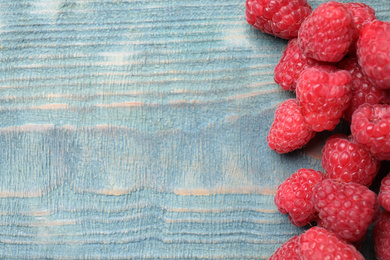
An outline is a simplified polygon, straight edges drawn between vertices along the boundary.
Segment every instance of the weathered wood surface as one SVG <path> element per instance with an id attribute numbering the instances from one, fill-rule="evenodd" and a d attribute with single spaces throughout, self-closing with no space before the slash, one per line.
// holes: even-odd
<path id="1" fill-rule="evenodd" d="M 189 0 L 65 0 L 40 1 L 36 0 L 0 0 L 0 179 L 0 258 L 27 258 L 102 259 L 109 258 L 154 259 L 267 259 L 281 243 L 303 230 L 291 225 L 286 216 L 278 213 L 273 203 L 275 188 L 294 171 L 302 167 L 321 169 L 319 158 L 321 146 L 327 133 L 321 134 L 304 150 L 281 156 L 267 148 L 266 137 L 277 104 L 293 95 L 281 90 L 273 81 L 273 70 L 287 42 L 258 32 L 244 21 L 244 0 L 205 1 Z M 366 1 L 375 8 L 380 19 L 389 20 L 390 0 Z M 367 259 L 374 259 L 371 241 L 362 248 Z M 309 1 L 315 7 L 324 1 Z"/>

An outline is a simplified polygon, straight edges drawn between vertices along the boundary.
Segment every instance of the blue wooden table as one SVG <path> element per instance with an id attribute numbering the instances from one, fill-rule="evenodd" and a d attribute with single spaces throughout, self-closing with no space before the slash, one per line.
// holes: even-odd
<path id="1" fill-rule="evenodd" d="M 305 230 L 293 226 L 285 215 L 279 214 L 273 202 L 276 187 L 297 169 L 305 167 L 321 170 L 320 153 L 324 140 L 331 133 L 320 133 L 305 149 L 286 155 L 278 155 L 267 147 L 266 138 L 277 104 L 294 95 L 281 89 L 273 82 L 273 70 L 288 42 L 259 32 L 249 26 L 244 19 L 245 0 L 202 1 L 194 0 L 0 0 L 0 258 L 107 259 L 266 259 L 288 238 Z M 390 21 L 390 0 L 365 1 L 376 9 L 378 18 Z M 372 238 L 370 234 L 362 250 L 367 259 L 374 259 Z M 325 1 L 308 1 L 314 8 Z"/>

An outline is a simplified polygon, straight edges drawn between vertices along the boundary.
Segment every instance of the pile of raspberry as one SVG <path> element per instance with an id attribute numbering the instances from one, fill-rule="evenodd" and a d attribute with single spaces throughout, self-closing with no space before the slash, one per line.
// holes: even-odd
<path id="1" fill-rule="evenodd" d="M 375 251 L 378 259 L 390 260 L 390 174 L 382 180 L 379 195 L 369 189 L 379 170 L 382 160 L 390 160 L 390 22 L 377 20 L 374 9 L 364 3 L 342 3 L 333 1 L 325 2 L 313 10 L 305 0 L 246 0 L 246 19 L 249 24 L 265 33 L 289 40 L 280 62 L 276 65 L 274 79 L 282 88 L 295 93 L 296 97 L 284 101 L 277 109 L 267 139 L 270 148 L 281 154 L 290 152 L 303 147 L 319 132 L 335 130 L 341 119 L 350 125 L 351 135 L 335 134 L 328 139 L 322 149 L 322 166 L 325 173 L 311 169 L 301 169 L 294 173 L 278 187 L 274 201 L 279 211 L 284 214 L 288 214 L 293 225 L 300 226 L 312 225 L 307 231 L 288 240 L 269 259 L 364 259 L 359 250 L 370 225 L 374 223 L 374 233 Z"/>

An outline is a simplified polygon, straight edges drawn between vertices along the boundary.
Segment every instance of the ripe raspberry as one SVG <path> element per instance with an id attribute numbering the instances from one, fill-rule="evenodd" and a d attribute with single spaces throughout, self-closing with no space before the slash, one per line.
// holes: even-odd
<path id="1" fill-rule="evenodd" d="M 274 72 L 275 76 L 274 77 L 275 82 L 280 85 L 283 89 L 293 91 L 295 90 L 297 81 L 301 72 L 310 67 L 316 66 L 322 63 L 307 57 L 302 52 L 298 45 L 298 42 L 296 38 L 289 40 L 288 44 L 280 61 L 276 66 Z"/>
<path id="2" fill-rule="evenodd" d="M 379 197 L 379 203 L 385 210 L 390 211 L 390 174 L 387 175 L 387 176 L 382 179 L 380 188 Z"/>
<path id="3" fill-rule="evenodd" d="M 341 238 L 349 242 L 354 242 L 363 238 L 369 226 L 372 222 L 375 214 L 377 198 L 376 194 L 364 186 L 353 182 L 347 183 L 342 183 L 331 179 L 327 179 L 316 185 L 313 191 L 313 201 L 315 209 L 318 211 L 318 216 L 321 220 L 319 223 L 325 228 L 335 233 Z"/>
<path id="4" fill-rule="evenodd" d="M 299 29 L 298 36 L 299 45 L 305 55 L 309 57 L 320 61 L 337 62 L 341 60 L 346 54 L 352 42 L 352 38 L 354 30 L 353 14 L 341 3 L 331 1 L 322 4 L 315 9 L 302 24 L 301 28 Z"/>
<path id="5" fill-rule="evenodd" d="M 369 77 L 372 82 L 377 88 L 386 89 L 390 89 L 390 22 L 375 20 L 376 21 L 369 22 L 364 25 L 360 32 L 360 36 L 357 43 L 357 55 L 361 66 L 363 70 Z"/>
<path id="6" fill-rule="evenodd" d="M 370 22 L 376 19 L 375 12 L 375 10 L 369 6 L 363 3 L 345 3 L 346 8 L 351 12 L 353 16 L 354 26 L 353 40 L 349 50 L 349 53 L 353 54 L 356 53 L 356 43 L 359 37 L 359 36 L 361 29 L 366 22 Z"/>
<path id="7" fill-rule="evenodd" d="M 340 120 L 344 111 L 348 108 L 351 97 L 350 86 L 351 76 L 349 72 L 342 70 L 338 71 L 334 68 L 330 66 L 319 66 L 317 67 L 310 68 L 302 72 L 297 84 L 296 93 L 297 99 L 306 123 L 311 129 L 317 132 L 320 132 L 324 130 L 333 130 Z"/>
<path id="8" fill-rule="evenodd" d="M 299 28 L 304 19 L 311 13 L 311 8 L 306 0 L 246 0 L 246 10 L 245 15 L 247 22 L 255 28 L 272 35 L 286 39 L 291 39 L 297 37 Z"/>
<path id="9" fill-rule="evenodd" d="M 299 242 L 300 238 L 299 236 L 295 236 L 291 238 L 286 242 L 272 254 L 269 260 L 287 260 L 285 259 L 292 260 L 299 260 L 301 259 L 299 254 L 300 244 Z"/>
<path id="10" fill-rule="evenodd" d="M 380 160 L 390 160 L 390 105 L 378 105 L 363 104 L 352 114 L 351 131 L 355 142 L 374 156 Z"/>
<path id="11" fill-rule="evenodd" d="M 310 139 L 314 137 L 315 133 L 308 128 L 305 123 L 299 107 L 295 99 L 288 99 L 281 104 L 276 111 L 273 124 L 272 124 L 268 135 L 267 140 L 269 147 L 279 153 L 286 153 L 300 148 L 306 144 Z"/>
<path id="12" fill-rule="evenodd" d="M 343 182 L 355 182 L 369 187 L 376 175 L 380 167 L 380 161 L 374 158 L 366 151 L 353 142 L 353 140 L 348 140 L 346 135 L 337 134 L 330 137 L 326 142 L 322 150 L 322 166 L 324 169 L 326 178 L 333 179 Z"/>
<path id="13" fill-rule="evenodd" d="M 350 104 L 348 108 L 344 113 L 344 119 L 351 123 L 352 113 L 361 105 L 365 103 L 374 104 L 378 104 L 382 102 L 385 95 L 384 90 L 379 89 L 374 86 L 363 72 L 360 66 L 356 57 L 347 57 L 338 64 L 338 68 L 350 72 L 351 76 L 351 84 L 352 98 Z"/>
<path id="14" fill-rule="evenodd" d="M 313 189 L 315 185 L 321 182 L 325 178 L 322 172 L 309 169 L 299 169 L 298 171 L 284 181 L 277 189 L 276 195 L 274 199 L 275 204 L 280 212 L 284 214 L 289 214 L 289 217 L 292 223 L 297 226 L 304 226 L 315 220 L 316 216 L 316 212 L 313 206 L 312 201 Z"/>
<path id="15" fill-rule="evenodd" d="M 356 248 L 350 244 L 338 238 L 336 234 L 325 229 L 320 227 L 312 227 L 300 236 L 300 251 L 302 260 L 327 259 L 337 259 L 360 260 L 364 260 L 364 258 Z"/>
<path id="16" fill-rule="evenodd" d="M 389 260 L 390 258 L 390 249 L 389 251 L 390 245 L 390 212 L 384 211 L 383 211 L 380 216 L 378 220 L 375 224 L 373 235 L 376 255 L 378 260 Z"/>

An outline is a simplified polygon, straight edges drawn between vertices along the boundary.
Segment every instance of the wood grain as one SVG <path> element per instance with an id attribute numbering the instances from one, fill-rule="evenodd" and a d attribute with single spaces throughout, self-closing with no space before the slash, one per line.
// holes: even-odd
<path id="1" fill-rule="evenodd" d="M 16 1 L 0 0 L 0 188 L 0 258 L 34 259 L 266 259 L 288 238 L 304 230 L 291 225 L 286 216 L 279 213 L 272 202 L 276 187 L 293 172 L 303 167 L 321 170 L 320 153 L 324 138 L 332 133 L 322 133 L 303 150 L 279 156 L 267 147 L 266 136 L 273 119 L 273 114 L 279 103 L 294 95 L 281 90 L 273 81 L 273 70 L 288 42 L 259 32 L 250 27 L 244 19 L 245 0 L 210 1 L 184 0 L 50 0 L 46 1 L 24 0 Z M 376 9 L 378 18 L 389 21 L 389 0 L 365 1 Z M 374 259 L 371 234 L 362 250 L 367 259 Z M 314 8 L 323 1 L 309 1 Z"/>

